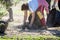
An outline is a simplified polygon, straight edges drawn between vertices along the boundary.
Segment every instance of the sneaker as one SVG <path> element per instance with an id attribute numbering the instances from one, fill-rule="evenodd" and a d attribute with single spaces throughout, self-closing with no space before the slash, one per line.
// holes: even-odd
<path id="1" fill-rule="evenodd" d="M 25 30 L 25 25 L 23 25 L 22 28 L 22 30 Z"/>
<path id="2" fill-rule="evenodd" d="M 43 26 L 42 29 L 44 30 L 48 30 L 48 27 L 47 26 Z"/>

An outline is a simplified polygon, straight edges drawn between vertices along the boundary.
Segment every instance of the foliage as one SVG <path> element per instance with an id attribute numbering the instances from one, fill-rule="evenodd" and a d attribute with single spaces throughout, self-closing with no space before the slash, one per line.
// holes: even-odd
<path id="1" fill-rule="evenodd" d="M 8 9 L 12 4 L 10 0 L 0 0 L 0 4 L 4 5 L 7 9 Z"/>
<path id="2" fill-rule="evenodd" d="M 60 37 L 50 36 L 41 36 L 43 35 L 39 36 L 32 36 L 28 35 L 26 36 L 20 36 L 16 37 L 18 36 L 14 36 L 11 38 L 12 37 L 8 38 L 7 36 L 1 37 L 0 36 L 0 40 L 60 40 Z"/>
<path id="3" fill-rule="evenodd" d="M 0 18 L 4 17 L 3 16 L 7 14 L 7 10 L 5 8 L 1 3 L 0 5 Z"/>
<path id="4" fill-rule="evenodd" d="M 6 8 L 7 9 L 9 9 L 12 5 L 16 4 L 21 0 L 0 0 L 0 4 L 4 5 Z"/>
<path id="5" fill-rule="evenodd" d="M 15 5 L 21 0 L 0 0 L 0 18 L 2 18 L 5 14 L 6 16 L 7 9 L 9 9 L 12 5 L 16 4 Z"/>

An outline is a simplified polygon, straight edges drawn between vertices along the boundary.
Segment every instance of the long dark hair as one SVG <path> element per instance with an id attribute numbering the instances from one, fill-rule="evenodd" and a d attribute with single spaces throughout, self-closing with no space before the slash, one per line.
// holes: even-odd
<path id="1" fill-rule="evenodd" d="M 22 4 L 21 9 L 22 10 L 29 10 L 28 4 L 26 3 L 27 4 Z"/>

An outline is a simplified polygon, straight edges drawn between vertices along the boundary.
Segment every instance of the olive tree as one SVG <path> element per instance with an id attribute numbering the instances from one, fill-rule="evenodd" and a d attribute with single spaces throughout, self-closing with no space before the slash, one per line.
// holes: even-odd
<path id="1" fill-rule="evenodd" d="M 13 21 L 13 12 L 11 6 L 15 4 L 15 5 L 21 0 L 0 0 L 0 4 L 5 5 L 3 6 L 7 8 L 6 9 L 9 13 L 9 19 L 7 20 L 12 21 Z"/>

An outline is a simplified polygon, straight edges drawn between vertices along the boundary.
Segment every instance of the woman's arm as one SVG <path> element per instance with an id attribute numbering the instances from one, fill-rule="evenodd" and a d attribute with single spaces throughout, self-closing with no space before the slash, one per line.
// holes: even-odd
<path id="1" fill-rule="evenodd" d="M 26 23 L 27 17 L 27 10 L 24 10 L 24 25 Z"/>
<path id="2" fill-rule="evenodd" d="M 33 11 L 31 21 L 29 25 L 30 26 L 32 26 L 33 23 L 35 18 L 35 13 Z"/>
<path id="3" fill-rule="evenodd" d="M 47 13 L 48 15 L 49 13 L 49 8 L 47 7 L 45 7 L 45 9 Z"/>

